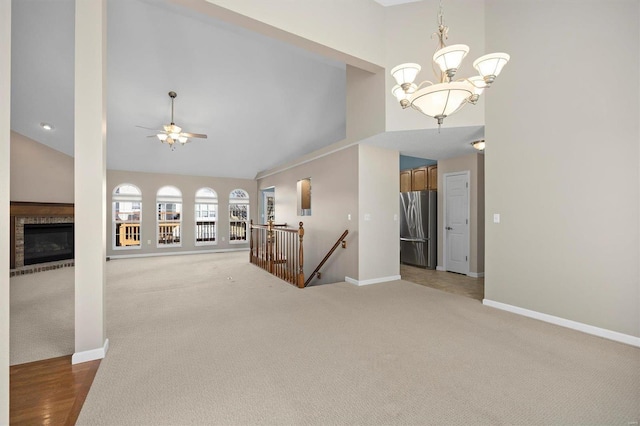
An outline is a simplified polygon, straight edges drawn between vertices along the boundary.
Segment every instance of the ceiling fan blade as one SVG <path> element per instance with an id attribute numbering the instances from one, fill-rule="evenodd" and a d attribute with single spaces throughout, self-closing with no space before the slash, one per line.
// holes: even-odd
<path id="1" fill-rule="evenodd" d="M 146 127 L 137 125 L 134 127 L 136 127 L 148 130 L 159 132 L 164 132 L 164 130 L 160 130 L 153 128 Z"/>
<path id="2" fill-rule="evenodd" d="M 207 138 L 207 135 L 205 134 L 190 133 L 186 132 L 182 132 L 181 135 L 186 137 L 189 138 Z"/>

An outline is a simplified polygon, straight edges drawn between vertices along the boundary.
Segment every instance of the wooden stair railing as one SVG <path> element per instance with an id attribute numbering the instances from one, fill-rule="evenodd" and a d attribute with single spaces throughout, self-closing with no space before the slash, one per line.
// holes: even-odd
<path id="1" fill-rule="evenodd" d="M 250 262 L 266 270 L 276 276 L 300 288 L 304 288 L 304 277 L 303 242 L 304 232 L 303 223 L 299 222 L 299 229 L 289 228 L 285 225 L 277 225 L 270 221 L 265 225 L 254 225 L 252 220 L 250 226 Z"/>
<path id="2" fill-rule="evenodd" d="M 319 272 L 322 267 L 330 257 L 341 243 L 342 248 L 346 248 L 346 242 L 344 239 L 348 234 L 349 230 L 345 230 L 341 236 L 337 240 L 333 246 L 318 265 L 304 283 L 304 287 L 308 286 L 308 285 L 313 279 L 316 275 L 319 279 L 321 277 L 321 273 Z"/>

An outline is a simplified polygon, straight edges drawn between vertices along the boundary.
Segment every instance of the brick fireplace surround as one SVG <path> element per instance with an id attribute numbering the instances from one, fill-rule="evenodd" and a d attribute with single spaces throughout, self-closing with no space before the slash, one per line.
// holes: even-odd
<path id="1" fill-rule="evenodd" d="M 71 266 L 74 264 L 73 260 L 69 260 L 24 266 L 24 224 L 49 224 L 70 223 L 74 223 L 74 204 L 50 203 L 11 202 L 10 207 L 10 242 L 11 246 L 10 257 L 10 276 L 20 275 Z"/>

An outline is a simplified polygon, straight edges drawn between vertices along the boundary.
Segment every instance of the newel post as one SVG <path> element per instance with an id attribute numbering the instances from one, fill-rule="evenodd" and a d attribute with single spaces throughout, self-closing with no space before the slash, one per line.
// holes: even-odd
<path id="1" fill-rule="evenodd" d="M 299 288 L 304 288 L 305 284 L 304 273 L 304 268 L 303 270 L 304 262 L 303 241 L 304 233 L 303 222 L 299 222 L 299 228 L 298 232 L 299 238 L 299 270 L 297 276 L 297 284 Z"/>
<path id="2" fill-rule="evenodd" d="M 254 249 L 253 230 L 253 221 L 251 218 L 250 223 L 250 263 L 253 263 L 254 253 Z"/>

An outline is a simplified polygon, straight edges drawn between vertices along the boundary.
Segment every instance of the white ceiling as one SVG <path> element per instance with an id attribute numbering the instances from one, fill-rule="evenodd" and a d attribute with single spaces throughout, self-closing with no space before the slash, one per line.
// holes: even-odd
<path id="1" fill-rule="evenodd" d="M 225 177 L 255 178 L 256 174 L 343 139 L 345 135 L 345 65 L 286 44 L 170 4 L 164 0 L 108 0 L 107 79 L 107 165 L 110 169 Z M 69 155 L 73 155 L 74 0 L 14 0 L 12 4 L 12 96 L 11 129 Z M 471 152 L 468 142 L 482 137 L 482 128 L 443 128 L 440 134 L 432 130 L 383 133 L 366 142 L 400 150 L 401 154 L 438 160 Z M 187 132 L 208 134 L 208 139 L 197 139 L 172 151 L 155 138 L 147 138 L 152 132 L 137 127 L 159 128 L 170 121 L 170 90 L 176 91 L 175 122 Z M 40 122 L 52 123 L 56 129 L 52 132 L 44 132 Z"/>
<path id="2" fill-rule="evenodd" d="M 391 6 L 393 6 L 403 4 L 416 2 L 422 0 L 373 0 L 380 4 L 386 7 Z"/>

